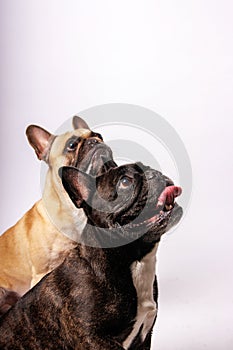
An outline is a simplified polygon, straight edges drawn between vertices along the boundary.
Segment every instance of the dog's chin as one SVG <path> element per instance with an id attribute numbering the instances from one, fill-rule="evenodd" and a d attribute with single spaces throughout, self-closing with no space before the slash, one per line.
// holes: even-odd
<path id="1" fill-rule="evenodd" d="M 76 167 L 80 170 L 81 170 L 86 173 L 93 176 L 97 176 L 108 170 L 113 167 L 115 167 L 118 165 L 113 161 L 112 154 L 112 153 L 109 147 L 104 144 L 99 144 L 93 149 L 89 151 L 84 159 L 79 164 L 77 160 Z"/>
<path id="2" fill-rule="evenodd" d="M 122 229 L 130 235 L 130 233 L 134 235 L 138 233 L 137 237 L 143 236 L 147 242 L 154 242 L 158 241 L 163 234 L 167 232 L 173 227 L 178 224 L 181 218 L 183 213 L 183 209 L 176 203 L 175 203 L 173 208 L 167 211 L 160 210 L 160 212 L 140 222 L 141 221 L 136 220 L 126 224 L 122 226 Z"/>
<path id="3" fill-rule="evenodd" d="M 176 203 L 175 203 L 172 209 L 167 211 L 162 210 L 157 214 L 150 218 L 150 219 L 146 220 L 145 224 L 148 230 L 147 232 L 150 233 L 150 236 L 153 237 L 153 233 L 158 233 L 163 234 L 168 231 L 173 227 L 178 224 L 183 214 L 183 209 Z"/>

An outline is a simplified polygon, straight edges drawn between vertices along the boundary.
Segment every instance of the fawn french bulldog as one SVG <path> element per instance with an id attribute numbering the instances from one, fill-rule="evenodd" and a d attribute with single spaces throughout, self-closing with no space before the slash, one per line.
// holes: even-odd
<path id="1" fill-rule="evenodd" d="M 31 125 L 27 128 L 26 132 L 29 142 L 34 149 L 39 159 L 47 163 L 48 169 L 42 198 L 12 227 L 0 236 L 0 315 L 6 311 L 21 296 L 31 288 L 45 275 L 61 263 L 66 252 L 76 246 L 79 238 L 86 223 L 86 216 L 82 209 L 77 210 L 64 189 L 57 170 L 64 165 L 71 165 L 91 174 L 95 174 L 111 166 L 115 166 L 110 148 L 102 140 L 101 135 L 91 131 L 85 121 L 76 115 L 73 119 L 74 130 L 60 135 L 53 135 L 39 126 Z"/>
<path id="2" fill-rule="evenodd" d="M 69 252 L 63 263 L 47 275 L 32 289 L 19 300 L 17 304 L 0 318 L 0 348 L 7 350 L 13 349 L 42 350 L 62 349 L 91 350 L 150 350 L 152 329 L 157 315 L 157 284 L 155 272 L 156 252 L 162 234 L 179 221 L 182 215 L 182 208 L 175 202 L 175 198 L 181 194 L 181 188 L 173 185 L 172 181 L 159 172 L 138 163 L 112 168 L 96 178 L 71 167 L 64 167 L 59 171 L 64 187 L 77 208 L 83 208 L 87 218 L 87 223 L 82 233 L 83 244 L 79 244 Z"/>

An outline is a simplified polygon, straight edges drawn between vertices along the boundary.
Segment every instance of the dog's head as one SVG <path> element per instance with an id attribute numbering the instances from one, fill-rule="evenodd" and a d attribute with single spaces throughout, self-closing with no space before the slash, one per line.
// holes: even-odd
<path id="1" fill-rule="evenodd" d="M 85 172 L 95 175 L 107 170 L 109 168 L 116 165 L 113 161 L 111 149 L 104 143 L 101 135 L 92 131 L 84 120 L 77 116 L 73 116 L 73 122 L 74 130 L 71 132 L 67 132 L 61 135 L 53 135 L 39 126 L 31 125 L 27 128 L 26 132 L 29 142 L 34 149 L 39 159 L 44 161 L 48 164 L 50 169 L 56 178 L 59 167 L 64 166 L 64 165 L 76 167 Z"/>
<path id="2" fill-rule="evenodd" d="M 119 240 L 131 241 L 141 236 L 148 242 L 158 242 L 162 234 L 178 223 L 182 215 L 182 208 L 175 202 L 175 198 L 181 194 L 181 188 L 174 185 L 172 181 L 160 172 L 143 165 L 142 163 L 135 163 L 109 169 L 107 172 L 95 178 L 71 167 L 62 167 L 59 172 L 62 179 L 63 185 L 73 202 L 78 208 L 83 207 L 90 224 L 96 227 L 104 228 L 103 232 L 111 232 L 111 240 L 114 234 L 119 235 L 124 235 Z"/>

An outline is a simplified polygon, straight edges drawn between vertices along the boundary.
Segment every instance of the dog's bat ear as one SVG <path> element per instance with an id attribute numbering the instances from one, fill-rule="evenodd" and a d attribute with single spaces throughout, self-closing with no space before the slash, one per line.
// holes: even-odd
<path id="1" fill-rule="evenodd" d="M 44 160 L 46 163 L 48 160 L 48 156 L 51 144 L 55 136 L 49 133 L 49 132 L 42 128 L 38 126 L 35 125 L 31 125 L 27 127 L 26 132 L 27 137 L 30 144 L 34 149 L 39 160 Z"/>
<path id="2" fill-rule="evenodd" d="M 60 177 L 62 181 L 62 183 L 66 191 L 73 202 L 76 206 L 76 207 L 81 208 L 83 203 L 83 201 L 87 201 L 92 190 L 93 184 L 93 178 L 89 175 L 81 171 L 76 168 L 67 166 L 66 166 L 59 168 L 58 172 Z"/>
<path id="3" fill-rule="evenodd" d="M 74 129 L 79 129 L 81 128 L 90 130 L 90 129 L 88 125 L 82 118 L 78 116 L 74 116 L 73 119 L 73 125 Z"/>

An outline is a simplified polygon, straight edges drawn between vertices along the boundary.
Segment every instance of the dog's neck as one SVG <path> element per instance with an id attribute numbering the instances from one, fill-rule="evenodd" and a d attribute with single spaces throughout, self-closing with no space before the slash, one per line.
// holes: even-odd
<path id="1" fill-rule="evenodd" d="M 81 240 L 85 245 L 85 252 L 91 257 L 97 254 L 104 256 L 108 263 L 108 266 L 116 267 L 116 260 L 118 263 L 119 268 L 130 266 L 134 261 L 141 261 L 146 255 L 150 253 L 159 242 L 160 240 L 160 235 L 156 240 L 148 242 L 145 238 L 147 234 L 143 235 L 140 237 L 130 241 L 128 237 L 125 241 L 122 237 L 118 240 L 113 238 L 121 233 L 119 228 L 113 229 L 112 230 L 99 228 L 91 225 L 89 221 L 83 231 Z M 106 234 L 106 239 L 102 238 Z"/>
<path id="2" fill-rule="evenodd" d="M 85 213 L 82 209 L 77 209 L 72 202 L 69 197 L 67 193 L 64 189 L 60 179 L 58 175 L 53 173 L 54 172 L 50 169 L 47 174 L 42 198 L 45 209 L 50 220 L 53 224 L 61 233 L 65 235 L 69 238 L 73 240 L 78 242 L 85 226 L 87 221 Z"/>

